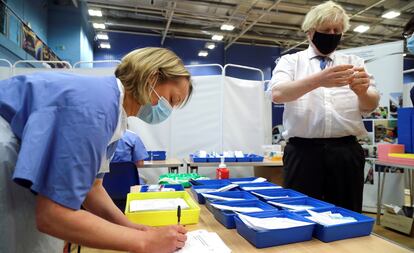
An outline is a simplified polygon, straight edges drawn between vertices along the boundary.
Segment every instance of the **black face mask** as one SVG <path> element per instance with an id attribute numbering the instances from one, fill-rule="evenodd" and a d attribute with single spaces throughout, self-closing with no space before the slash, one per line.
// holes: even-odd
<path id="1" fill-rule="evenodd" d="M 340 42 L 342 35 L 343 34 L 332 34 L 320 33 L 316 31 L 315 30 L 312 41 L 315 46 L 322 54 L 327 55 L 331 53 L 336 49 Z"/>

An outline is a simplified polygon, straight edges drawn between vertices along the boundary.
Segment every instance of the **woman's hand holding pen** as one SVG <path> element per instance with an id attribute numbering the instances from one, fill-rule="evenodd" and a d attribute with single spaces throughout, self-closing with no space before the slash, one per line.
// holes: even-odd
<path id="1" fill-rule="evenodd" d="M 180 225 L 172 225 L 174 226 L 169 226 L 154 228 L 144 232 L 145 237 L 137 238 L 137 240 L 143 240 L 143 248 L 137 250 L 132 252 L 149 252 L 166 253 L 170 253 L 174 252 L 178 249 L 183 248 L 187 239 L 186 233 L 187 233 L 186 229 Z"/>

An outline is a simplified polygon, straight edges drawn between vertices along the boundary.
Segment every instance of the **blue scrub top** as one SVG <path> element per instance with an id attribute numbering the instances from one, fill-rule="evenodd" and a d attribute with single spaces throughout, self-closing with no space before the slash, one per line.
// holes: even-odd
<path id="1" fill-rule="evenodd" d="M 148 154 L 144 144 L 138 135 L 131 131 L 127 130 L 122 137 L 118 142 L 113 158 L 111 162 L 132 162 L 136 163 L 138 161 L 148 158 Z"/>
<path id="2" fill-rule="evenodd" d="M 411 87 L 410 94 L 411 100 L 414 107 L 414 86 L 412 89 Z"/>
<path id="3" fill-rule="evenodd" d="M 102 157 L 112 155 L 106 149 L 117 126 L 119 110 L 119 98 L 120 94 L 115 76 L 102 77 L 77 75 L 66 73 L 45 72 L 18 76 L 0 82 L 0 115 L 9 123 L 14 134 L 21 142 L 19 154 L 13 176 L 14 181 L 48 198 L 61 205 L 76 210 L 80 208 L 96 177 L 102 161 Z"/>

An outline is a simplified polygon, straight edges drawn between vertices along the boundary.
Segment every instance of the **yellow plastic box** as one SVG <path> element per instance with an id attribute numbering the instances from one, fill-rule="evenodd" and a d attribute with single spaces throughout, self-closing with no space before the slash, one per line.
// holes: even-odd
<path id="1" fill-rule="evenodd" d="M 129 212 L 130 202 L 134 200 L 154 199 L 167 198 L 182 198 L 186 201 L 190 208 L 181 210 L 181 217 L 180 224 L 186 225 L 187 224 L 194 224 L 198 223 L 199 219 L 200 212 L 200 208 L 197 204 L 191 197 L 188 192 L 184 191 L 178 191 L 174 192 L 159 192 L 129 193 L 127 196 L 127 200 L 125 212 L 126 217 L 132 222 L 139 224 L 147 225 L 152 226 L 158 226 L 173 225 L 177 224 L 177 210 L 161 211 Z"/>

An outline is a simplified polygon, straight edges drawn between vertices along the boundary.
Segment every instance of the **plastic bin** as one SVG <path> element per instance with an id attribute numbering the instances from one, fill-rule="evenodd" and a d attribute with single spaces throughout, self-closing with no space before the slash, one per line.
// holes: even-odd
<path id="1" fill-rule="evenodd" d="M 253 245 L 258 248 L 262 248 L 298 242 L 307 241 L 312 239 L 312 233 L 314 229 L 315 224 L 313 223 L 308 225 L 297 227 L 281 229 L 276 229 L 264 231 L 258 231 L 251 228 L 246 225 L 242 222 L 238 216 L 235 216 L 234 218 L 237 230 L 238 233 Z M 267 212 L 244 214 L 246 215 L 259 218 L 267 218 L 272 217 L 289 218 L 297 220 L 307 222 L 311 222 L 300 215 L 286 211 L 273 211 L 271 212 Z"/>
<path id="2" fill-rule="evenodd" d="M 247 177 L 243 178 L 232 178 L 226 179 L 232 183 L 233 183 L 241 184 L 252 183 L 253 180 L 257 179 L 257 177 Z"/>
<path id="3" fill-rule="evenodd" d="M 265 201 L 273 200 L 277 201 L 282 200 L 304 198 L 308 196 L 306 195 L 290 189 L 279 188 L 281 189 L 272 189 L 258 190 L 254 190 L 250 191 L 252 194 Z M 266 196 L 268 197 L 263 197 Z"/>
<path id="4" fill-rule="evenodd" d="M 191 184 L 195 186 L 202 185 L 223 185 L 221 186 L 229 185 L 231 182 L 229 180 L 225 179 L 205 179 L 201 180 L 194 180 L 196 184 L 195 183 L 190 181 Z"/>
<path id="5" fill-rule="evenodd" d="M 287 199 L 267 200 L 269 201 L 278 202 L 283 204 L 294 205 L 307 205 L 315 207 L 310 210 L 314 211 L 321 211 L 328 210 L 334 207 L 334 205 L 326 202 L 309 197 L 304 197 L 306 198 Z M 293 212 L 300 212 L 305 210 L 301 210 L 297 211 L 286 208 L 281 207 L 277 207 L 280 209 L 284 209 Z"/>
<path id="6" fill-rule="evenodd" d="M 219 163 L 221 160 L 221 158 L 219 157 L 208 155 L 207 160 L 207 162 L 214 163 Z"/>
<path id="7" fill-rule="evenodd" d="M 256 191 L 265 188 L 278 189 L 282 189 L 282 187 L 273 183 L 269 182 L 262 182 L 260 183 L 249 183 L 243 184 L 239 186 L 242 190 L 249 191 Z"/>
<path id="8" fill-rule="evenodd" d="M 192 154 L 190 154 L 190 160 L 194 162 L 195 163 L 200 163 L 207 162 L 207 158 L 205 157 L 200 157 L 196 155 Z"/>
<path id="9" fill-rule="evenodd" d="M 339 213 L 344 216 L 347 216 L 355 218 L 358 221 L 350 223 L 326 226 L 316 223 L 315 228 L 313 234 L 314 237 L 324 242 L 330 242 L 344 239 L 364 236 L 368 236 L 372 231 L 374 222 L 373 218 L 339 207 L 335 207 L 325 210 L 312 210 L 316 212 L 320 212 L 331 211 L 335 213 Z M 303 216 L 311 216 L 305 211 L 297 213 Z"/>
<path id="10" fill-rule="evenodd" d="M 187 224 L 194 224 L 198 223 L 200 212 L 200 207 L 196 203 L 186 191 L 179 191 L 175 192 L 157 192 L 135 193 L 129 193 L 127 196 L 127 203 L 126 207 L 125 212 L 126 217 L 132 222 L 139 224 L 147 225 L 152 226 L 159 226 L 172 225 L 177 224 L 177 210 L 163 211 L 155 211 L 133 212 L 129 212 L 129 207 L 132 200 L 154 199 L 175 198 L 182 198 L 186 201 L 190 208 L 181 210 L 181 219 L 180 223 L 184 225 Z"/>
<path id="11" fill-rule="evenodd" d="M 221 188 L 226 185 L 200 185 L 198 186 L 192 186 L 191 191 L 194 197 L 198 202 L 200 204 L 205 204 L 205 200 L 204 196 L 200 193 L 195 190 L 202 189 L 211 189 L 211 191 L 213 191 L 217 189 Z M 236 188 L 234 188 L 229 191 L 240 191 Z M 204 192 L 202 193 L 206 193 L 208 192 Z"/>
<path id="12" fill-rule="evenodd" d="M 244 154 L 244 157 L 236 157 L 236 162 L 249 162 L 250 160 L 249 156 L 246 154 Z"/>
<path id="13" fill-rule="evenodd" d="M 263 162 L 264 158 L 264 157 L 259 155 L 253 154 L 249 154 L 248 157 L 250 162 Z"/>
<path id="14" fill-rule="evenodd" d="M 191 187 L 191 183 L 189 181 L 190 179 L 194 179 L 201 178 L 197 173 L 179 173 L 181 174 L 173 173 L 168 173 L 160 175 L 159 180 L 159 184 L 182 184 L 182 186 L 186 188 Z"/>
<path id="15" fill-rule="evenodd" d="M 222 192 L 210 193 L 212 195 L 229 198 L 233 198 L 247 200 L 258 200 L 258 198 L 251 194 L 247 192 L 243 191 L 230 191 L 226 192 Z M 218 201 L 223 201 L 221 200 L 217 200 L 213 199 L 205 198 L 206 199 L 205 203 L 206 207 L 209 211 L 213 213 L 213 208 L 210 203 L 214 203 Z M 232 200 L 228 200 L 228 201 L 232 201 Z M 236 200 L 234 200 L 234 201 L 238 201 Z"/>
<path id="16" fill-rule="evenodd" d="M 245 200 L 241 201 L 217 201 L 213 203 L 222 205 L 238 207 L 257 207 L 263 209 L 263 211 L 274 211 L 278 210 L 274 207 L 266 203 L 259 200 Z M 236 228 L 234 218 L 236 215 L 236 213 L 232 211 L 226 210 L 222 210 L 218 209 L 213 206 L 212 207 L 212 212 L 215 218 L 228 229 L 232 229 Z"/>
<path id="17" fill-rule="evenodd" d="M 166 151 L 151 151 L 151 156 L 152 160 L 158 161 L 159 160 L 166 160 Z"/>
<path id="18" fill-rule="evenodd" d="M 184 191 L 184 187 L 180 184 L 167 184 L 163 185 L 163 188 L 172 188 L 176 191 Z M 140 192 L 148 192 L 149 185 L 145 185 L 141 186 L 141 188 Z"/>

